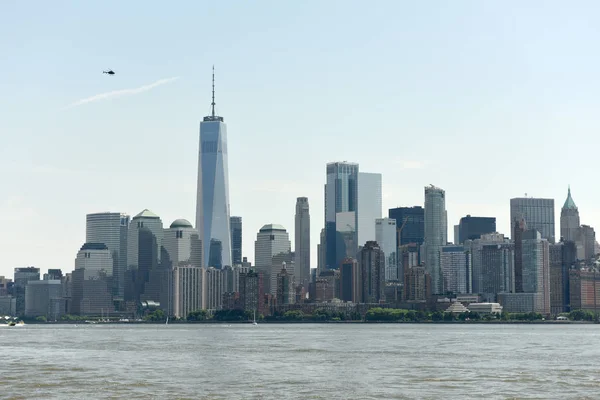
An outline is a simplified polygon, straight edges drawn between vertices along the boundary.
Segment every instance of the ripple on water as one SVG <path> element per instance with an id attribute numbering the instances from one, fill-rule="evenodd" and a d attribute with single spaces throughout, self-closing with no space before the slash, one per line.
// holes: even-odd
<path id="1" fill-rule="evenodd" d="M 7 398 L 88 398 L 141 399 L 150 398 L 215 399 L 343 399 L 502 398 L 596 398 L 599 391 L 597 360 L 600 353 L 596 348 L 598 330 L 596 326 L 506 326 L 409 324 L 389 325 L 271 325 L 263 324 L 256 328 L 234 324 L 226 329 L 219 325 L 182 326 L 175 329 L 153 326 L 52 327 L 36 325 L 4 338 L 5 354 L 12 354 L 0 366 L 0 391 Z"/>

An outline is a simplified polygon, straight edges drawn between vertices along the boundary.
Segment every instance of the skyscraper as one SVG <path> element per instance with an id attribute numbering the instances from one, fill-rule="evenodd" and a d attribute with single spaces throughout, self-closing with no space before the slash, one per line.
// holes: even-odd
<path id="1" fill-rule="evenodd" d="M 388 218 L 379 218 L 375 220 L 375 225 L 376 241 L 379 245 L 385 256 L 384 263 L 385 279 L 386 281 L 399 279 L 398 273 L 397 250 L 397 237 L 396 220 Z"/>
<path id="2" fill-rule="evenodd" d="M 432 185 L 425 188 L 425 264 L 427 271 L 431 275 L 432 285 L 432 294 L 439 294 L 443 293 L 443 278 L 440 263 L 440 257 L 441 247 L 447 244 L 447 216 L 445 206 L 445 191 Z"/>
<path id="3" fill-rule="evenodd" d="M 348 258 L 343 260 L 340 267 L 340 299 L 344 301 L 359 303 L 361 298 L 362 293 L 361 270 L 357 260 L 352 258 Z"/>
<path id="4" fill-rule="evenodd" d="M 325 262 L 328 269 L 338 268 L 341 261 L 348 257 L 355 257 L 358 247 L 358 238 L 357 234 L 358 222 L 358 177 L 359 165 L 355 163 L 341 162 L 327 163 L 326 171 L 327 175 L 327 182 L 325 187 Z"/>
<path id="5" fill-rule="evenodd" d="M 160 264 L 162 251 L 161 250 L 164 234 L 163 224 L 159 216 L 147 209 L 145 209 L 131 219 L 128 234 L 128 249 L 127 256 L 128 268 L 125 274 L 125 292 L 124 299 L 127 301 L 140 301 L 142 294 L 146 294 L 146 285 L 150 280 L 151 273 L 157 270 Z M 151 300 L 158 301 L 157 297 Z"/>
<path id="6" fill-rule="evenodd" d="M 515 221 L 519 221 L 520 217 L 524 219 L 528 229 L 535 229 L 546 239 L 551 243 L 555 243 L 555 226 L 554 199 L 530 198 L 512 198 L 510 202 L 511 231 L 515 230 Z"/>
<path id="7" fill-rule="evenodd" d="M 201 254 L 202 250 L 198 231 L 194 229 L 191 223 L 184 219 L 177 219 L 170 225 L 169 229 L 164 229 L 163 246 L 169 260 L 161 260 L 162 263 L 170 263 L 169 268 L 171 269 L 179 265 L 192 265 L 200 268 L 202 260 Z"/>
<path id="8" fill-rule="evenodd" d="M 568 189 L 568 195 L 566 200 L 561 210 L 560 223 L 560 228 L 561 240 L 568 241 L 578 241 L 578 232 L 580 225 L 580 219 L 578 209 L 573 200 L 571 196 L 570 186 Z"/>
<path id="9" fill-rule="evenodd" d="M 415 206 L 413 207 L 401 207 L 389 209 L 388 216 L 396 220 L 397 229 L 399 230 L 400 238 L 399 236 L 400 245 L 406 245 L 412 243 L 420 245 L 424 243 L 424 230 L 425 225 L 424 218 L 425 212 L 422 206 Z"/>
<path id="10" fill-rule="evenodd" d="M 459 225 L 459 235 L 457 244 L 463 244 L 467 240 L 472 240 L 480 238 L 482 234 L 487 234 L 496 232 L 496 217 L 473 217 L 470 215 L 461 218 Z"/>
<path id="11" fill-rule="evenodd" d="M 75 260 L 75 269 L 72 274 L 73 280 L 72 286 L 71 309 L 72 313 L 78 315 L 103 314 L 108 314 L 114 310 L 114 305 L 111 294 L 111 278 L 114 266 L 113 261 L 113 253 L 109 250 L 108 246 L 102 243 L 85 243 L 80 249 Z"/>
<path id="12" fill-rule="evenodd" d="M 114 212 L 97 213 L 87 214 L 86 219 L 86 243 L 101 243 L 105 245 L 112 254 L 113 262 L 113 269 L 112 273 L 113 279 L 113 295 L 117 298 L 123 299 L 124 295 L 125 279 L 125 272 L 127 269 L 127 264 L 128 230 L 130 221 L 130 216 L 124 213 Z"/>
<path id="13" fill-rule="evenodd" d="M 160 217 L 149 210 L 145 209 L 131 219 L 128 231 L 128 241 L 127 262 L 129 268 L 137 268 L 140 262 L 140 257 L 144 258 L 149 256 L 149 252 L 145 249 L 140 249 L 140 232 L 146 230 L 155 238 L 154 245 L 156 249 L 152 251 L 155 255 L 156 261 L 160 260 L 162 242 L 164 235 L 163 225 Z"/>
<path id="14" fill-rule="evenodd" d="M 379 173 L 358 172 L 358 192 L 357 196 L 358 202 L 358 223 L 357 232 L 358 246 L 364 246 L 365 242 L 375 240 L 376 235 L 375 230 L 375 220 L 382 217 L 382 175 Z"/>
<path id="15" fill-rule="evenodd" d="M 16 315 L 23 315 L 25 312 L 25 295 L 27 284 L 31 281 L 36 281 L 40 280 L 40 269 L 35 267 L 18 267 L 14 269 L 14 296 L 16 299 Z"/>
<path id="16" fill-rule="evenodd" d="M 232 261 L 233 265 L 241 265 L 242 261 L 242 217 L 238 216 L 231 216 L 230 219 L 231 241 L 232 251 Z"/>
<path id="17" fill-rule="evenodd" d="M 359 260 L 361 272 L 362 294 L 362 302 L 367 303 L 378 303 L 386 299 L 384 293 L 385 287 L 385 264 L 384 260 L 385 256 L 379 245 L 374 241 L 368 241 L 362 248 L 359 254 Z"/>
<path id="18" fill-rule="evenodd" d="M 210 260 L 218 260 L 223 266 L 232 264 L 231 242 L 228 167 L 227 132 L 223 117 L 216 116 L 215 111 L 214 84 L 214 66 L 213 69 L 212 114 L 203 118 L 200 124 L 200 136 L 196 212 L 196 228 L 199 232 L 203 245 L 203 265 L 210 266 Z M 213 253 L 218 252 L 221 254 L 211 254 L 211 248 Z"/>
<path id="19" fill-rule="evenodd" d="M 537 295 L 534 301 L 534 309 L 532 311 L 548 314 L 550 313 L 550 285 L 549 254 L 549 245 L 548 241 L 542 238 L 539 232 L 532 229 L 524 232 L 522 241 L 523 251 L 522 255 L 523 263 L 523 293 L 536 293 Z"/>
<path id="20" fill-rule="evenodd" d="M 263 274 L 264 292 L 276 295 L 277 272 L 280 272 L 282 262 L 291 262 L 291 245 L 287 231 L 282 225 L 274 224 L 269 224 L 264 226 L 259 230 L 255 244 L 255 266 L 256 272 Z"/>
<path id="21" fill-rule="evenodd" d="M 310 280 L 310 219 L 308 198 L 304 197 L 298 197 L 296 203 L 295 226 L 295 266 L 297 273 L 295 272 L 296 283 L 304 285 L 306 289 Z"/>
<path id="22" fill-rule="evenodd" d="M 458 294 L 462 294 L 467 293 L 467 274 L 469 258 L 463 246 L 451 245 L 441 246 L 440 263 L 443 276 L 443 291 Z"/>
<path id="23" fill-rule="evenodd" d="M 550 253 L 548 240 L 542 238 L 540 233 L 534 229 L 521 231 L 519 240 L 521 248 L 520 250 L 521 256 L 522 273 L 521 282 L 521 291 L 517 290 L 517 293 L 498 293 L 498 301 L 503 305 L 505 312 L 535 312 L 547 315 L 551 313 L 550 282 Z M 518 257 L 515 251 L 515 264 Z"/>

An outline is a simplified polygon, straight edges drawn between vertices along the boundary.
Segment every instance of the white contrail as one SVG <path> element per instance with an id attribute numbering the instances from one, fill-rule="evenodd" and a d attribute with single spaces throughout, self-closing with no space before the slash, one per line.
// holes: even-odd
<path id="1" fill-rule="evenodd" d="M 162 79 L 147 85 L 141 86 L 137 88 L 125 89 L 108 92 L 99 94 L 86 98 L 77 101 L 65 107 L 64 109 L 68 109 L 92 102 L 105 99 L 123 96 L 133 95 L 145 92 L 150 90 L 161 85 L 173 82 L 179 79 L 179 77 L 171 77 L 173 78 Z"/>

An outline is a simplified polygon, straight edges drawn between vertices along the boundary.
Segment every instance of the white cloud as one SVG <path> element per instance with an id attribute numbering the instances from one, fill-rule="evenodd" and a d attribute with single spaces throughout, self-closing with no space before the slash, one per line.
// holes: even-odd
<path id="1" fill-rule="evenodd" d="M 148 91 L 162 85 L 166 84 L 171 83 L 179 79 L 179 77 L 171 77 L 173 78 L 161 79 L 153 83 L 134 88 L 117 90 L 109 92 L 99 94 L 79 100 L 69 105 L 64 108 L 65 110 L 72 108 L 95 101 L 102 100 L 110 98 L 126 96 L 138 94 Z"/>

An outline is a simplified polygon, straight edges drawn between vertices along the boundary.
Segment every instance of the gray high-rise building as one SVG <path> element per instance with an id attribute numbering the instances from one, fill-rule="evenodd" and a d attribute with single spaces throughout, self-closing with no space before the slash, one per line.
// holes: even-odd
<path id="1" fill-rule="evenodd" d="M 467 293 L 467 273 L 470 261 L 469 254 L 465 250 L 463 246 L 451 245 L 441 246 L 440 263 L 443 276 L 443 292 L 445 293 L 450 292 L 456 294 L 462 294 Z"/>
<path id="2" fill-rule="evenodd" d="M 578 236 L 579 252 L 579 256 L 578 258 L 589 261 L 593 259 L 596 253 L 595 248 L 596 241 L 595 230 L 590 226 L 586 225 L 582 225 L 579 229 Z"/>
<path id="3" fill-rule="evenodd" d="M 572 198 L 570 188 L 569 186 L 567 198 L 561 210 L 560 223 L 560 228 L 561 240 L 566 241 L 578 241 L 578 233 L 580 225 L 580 218 L 578 209 Z"/>
<path id="4" fill-rule="evenodd" d="M 555 243 L 555 226 L 554 199 L 530 198 L 512 198 L 510 204 L 511 232 L 514 232 L 516 221 L 524 219 L 528 229 L 534 229 L 541 233 L 542 238 L 546 239 L 551 243 Z"/>
<path id="5" fill-rule="evenodd" d="M 25 312 L 25 294 L 27 285 L 31 281 L 40 281 L 40 269 L 35 267 L 18 267 L 14 269 L 14 284 L 13 293 L 16 300 L 16 315 L 23 315 Z"/>
<path id="6" fill-rule="evenodd" d="M 242 261 L 242 217 L 238 216 L 231 216 L 230 219 L 231 241 L 232 251 L 232 261 L 233 265 L 241 265 Z"/>
<path id="7" fill-rule="evenodd" d="M 539 232 L 535 230 L 529 230 L 524 232 L 522 241 L 523 251 L 522 255 L 523 265 L 523 293 L 535 293 L 539 296 L 535 299 L 533 311 L 548 314 L 550 313 L 550 271 L 549 266 L 550 258 L 548 241 L 542 238 Z"/>
<path id="8" fill-rule="evenodd" d="M 494 288 L 507 287 L 506 291 L 510 291 L 514 290 L 514 245 L 502 234 L 494 233 L 492 234 L 484 234 L 478 239 L 465 241 L 464 246 L 467 251 L 471 254 L 471 271 L 467 276 L 467 283 L 471 292 L 482 294 L 486 300 L 495 301 L 495 294 L 497 293 Z M 513 283 L 507 286 L 502 283 L 504 278 Z M 497 254 L 493 251 L 494 247 L 498 249 L 499 253 Z M 486 251 L 484 254 L 484 247 Z"/>
<path id="9" fill-rule="evenodd" d="M 358 183 L 359 165 L 355 163 L 341 162 L 327 163 L 326 171 L 327 175 L 327 182 L 325 186 L 325 261 L 327 269 L 334 269 L 339 267 L 341 261 L 348 257 L 355 257 L 358 249 Z"/>
<path id="10" fill-rule="evenodd" d="M 164 235 L 164 231 L 162 222 L 159 216 L 147 209 L 145 209 L 131 219 L 128 230 L 127 257 L 128 268 L 137 268 L 140 262 L 140 257 L 144 258 L 148 256 L 148 252 L 144 250 L 140 249 L 140 231 L 148 230 L 151 235 L 155 237 L 155 256 L 157 263 L 160 259 L 162 242 Z"/>
<path id="11" fill-rule="evenodd" d="M 291 245 L 287 231 L 282 225 L 276 224 L 264 225 L 259 231 L 255 243 L 255 268 L 257 272 L 263 274 L 264 284 L 264 293 L 276 294 L 277 273 L 281 270 L 282 262 L 291 262 Z"/>
<path id="12" fill-rule="evenodd" d="M 395 280 L 399 280 L 400 278 L 398 274 L 398 264 L 397 253 L 398 249 L 397 244 L 397 233 L 396 220 L 389 218 L 379 218 L 375 220 L 376 242 L 384 253 L 384 261 L 385 281 Z"/>
<path id="13" fill-rule="evenodd" d="M 296 271 L 294 273 L 296 280 L 296 284 L 302 284 L 306 289 L 310 280 L 310 218 L 308 197 L 298 197 L 296 202 L 295 225 L 295 267 Z"/>
<path id="14" fill-rule="evenodd" d="M 359 247 L 364 245 L 367 241 L 372 241 L 376 239 L 375 224 L 375 220 L 382 217 L 382 174 L 376 173 L 358 172 L 358 217 L 357 238 Z"/>
<path id="15" fill-rule="evenodd" d="M 198 231 L 194 228 L 190 222 L 184 219 L 177 219 L 170 225 L 169 229 L 164 229 L 162 244 L 164 250 L 162 256 L 168 257 L 168 261 L 161 258 L 161 263 L 166 264 L 165 266 L 171 269 L 177 266 L 192 265 L 196 267 L 201 267 L 202 259 L 202 248 Z"/>
<path id="16" fill-rule="evenodd" d="M 125 281 L 125 272 L 127 269 L 127 264 L 128 230 L 130 222 L 130 216 L 124 213 L 116 212 L 104 212 L 100 213 L 86 214 L 86 243 L 101 243 L 105 245 L 111 253 L 113 260 L 112 283 L 113 285 L 112 292 L 115 298 L 123 299 L 124 295 Z"/>
<path id="17" fill-rule="evenodd" d="M 427 271 L 431 276 L 432 284 L 432 294 L 439 294 L 443 293 L 443 277 L 441 269 L 440 260 L 441 247 L 447 244 L 447 215 L 445 207 L 445 191 L 432 185 L 425 188 L 425 264 Z"/>
<path id="18" fill-rule="evenodd" d="M 127 301 L 138 301 L 151 294 L 147 285 L 158 270 L 161 264 L 162 248 L 164 233 L 163 225 L 159 216 L 150 211 L 145 209 L 131 219 L 128 235 L 128 249 L 127 256 L 128 268 L 125 275 L 125 292 L 124 299 Z M 155 290 L 151 300 L 158 301 L 158 295 Z M 163 281 L 161 276 L 157 281 Z"/>
<path id="19" fill-rule="evenodd" d="M 76 315 L 109 315 L 114 309 L 111 292 L 112 284 L 112 274 L 114 269 L 113 258 L 113 254 L 104 243 L 85 243 L 80 249 L 75 260 L 75 269 L 72 274 L 72 283 L 71 312 Z"/>
<path id="20" fill-rule="evenodd" d="M 213 81 L 212 114 L 203 118 L 200 124 L 200 138 L 198 170 L 196 214 L 196 228 L 199 232 L 203 245 L 203 251 L 204 265 L 209 266 L 218 262 L 221 266 L 232 265 L 229 192 L 228 165 L 227 132 L 223 117 L 215 115 L 214 82 L 214 67 L 213 69 Z"/>

